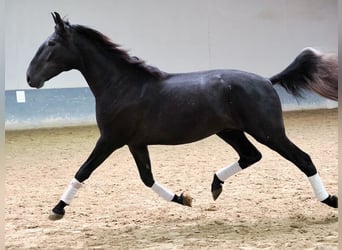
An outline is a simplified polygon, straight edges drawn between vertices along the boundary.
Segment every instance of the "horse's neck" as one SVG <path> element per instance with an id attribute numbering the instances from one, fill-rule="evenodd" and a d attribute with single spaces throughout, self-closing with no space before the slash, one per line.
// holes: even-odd
<path id="1" fill-rule="evenodd" d="M 124 73 L 119 66 L 115 61 L 111 60 L 107 57 L 100 54 L 95 51 L 91 54 L 92 50 L 86 50 L 88 51 L 82 54 L 82 59 L 80 64 L 79 71 L 82 73 L 95 97 L 100 96 L 105 93 L 111 88 L 118 88 L 120 83 L 120 79 L 122 79 Z"/>

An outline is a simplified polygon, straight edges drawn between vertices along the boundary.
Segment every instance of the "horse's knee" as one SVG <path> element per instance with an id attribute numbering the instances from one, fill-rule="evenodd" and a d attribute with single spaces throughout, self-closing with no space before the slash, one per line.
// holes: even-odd
<path id="1" fill-rule="evenodd" d="M 262 156 L 262 154 L 257 150 L 255 150 L 255 151 L 248 155 L 242 155 L 239 160 L 239 164 L 242 169 L 246 168 L 251 165 L 261 160 Z"/>

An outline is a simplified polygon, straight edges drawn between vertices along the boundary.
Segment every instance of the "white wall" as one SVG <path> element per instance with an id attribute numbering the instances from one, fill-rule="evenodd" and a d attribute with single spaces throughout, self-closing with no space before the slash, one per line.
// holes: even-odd
<path id="1" fill-rule="evenodd" d="M 50 12 L 57 11 L 68 18 L 71 23 L 87 25 L 96 29 L 111 37 L 113 41 L 122 45 L 132 54 L 144 59 L 149 63 L 169 72 L 182 72 L 214 68 L 233 68 L 255 72 L 265 76 L 270 76 L 278 72 L 288 65 L 303 47 L 312 46 L 328 51 L 337 52 L 338 40 L 337 0 L 177 0 L 97 0 L 6 0 L 6 40 L 5 44 L 6 68 L 6 90 L 28 88 L 25 78 L 26 69 L 37 48 L 53 31 L 54 26 Z M 82 87 L 87 85 L 78 72 L 71 71 L 53 79 L 45 86 L 49 88 Z"/>

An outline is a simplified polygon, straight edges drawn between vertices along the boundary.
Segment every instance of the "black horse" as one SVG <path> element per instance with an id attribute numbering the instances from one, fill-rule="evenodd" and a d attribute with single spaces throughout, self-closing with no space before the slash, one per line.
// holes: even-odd
<path id="1" fill-rule="evenodd" d="M 214 70 L 180 74 L 170 74 L 148 65 L 142 60 L 131 56 L 98 31 L 79 25 L 72 25 L 55 12 L 53 16 L 55 24 L 55 32 L 42 44 L 31 62 L 27 71 L 27 82 L 32 87 L 43 88 L 44 82 L 64 71 L 78 69 L 83 75 L 96 99 L 96 115 L 100 136 L 92 153 L 78 171 L 51 214 L 49 219 L 61 219 L 65 212 L 64 207 L 69 205 L 80 186 L 113 151 L 127 144 L 135 160 L 142 180 L 145 185 L 167 200 L 191 207 L 191 196 L 174 194 L 153 179 L 148 149 L 148 145 L 155 144 L 173 145 L 193 142 L 215 134 L 233 147 L 241 158 L 236 162 L 215 172 L 211 188 L 214 200 L 221 194 L 223 182 L 230 176 L 260 160 L 262 155 L 251 143 L 244 133 L 251 135 L 259 142 L 274 150 L 297 166 L 308 178 L 318 200 L 332 207 L 337 207 L 337 197 L 327 193 L 314 165 L 309 156 L 290 141 L 285 133 L 280 100 L 272 84 L 279 84 L 296 96 L 301 95 L 301 89 L 311 89 L 328 98 L 337 100 L 337 62 L 336 57 L 322 53 L 310 48 L 303 50 L 285 70 L 269 79 L 251 73 L 235 70 Z"/>

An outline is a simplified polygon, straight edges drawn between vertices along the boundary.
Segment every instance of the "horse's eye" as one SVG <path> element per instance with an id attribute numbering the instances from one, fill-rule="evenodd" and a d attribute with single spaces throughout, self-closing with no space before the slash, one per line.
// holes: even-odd
<path id="1" fill-rule="evenodd" d="M 55 46 L 57 44 L 53 41 L 48 41 L 48 46 Z"/>

